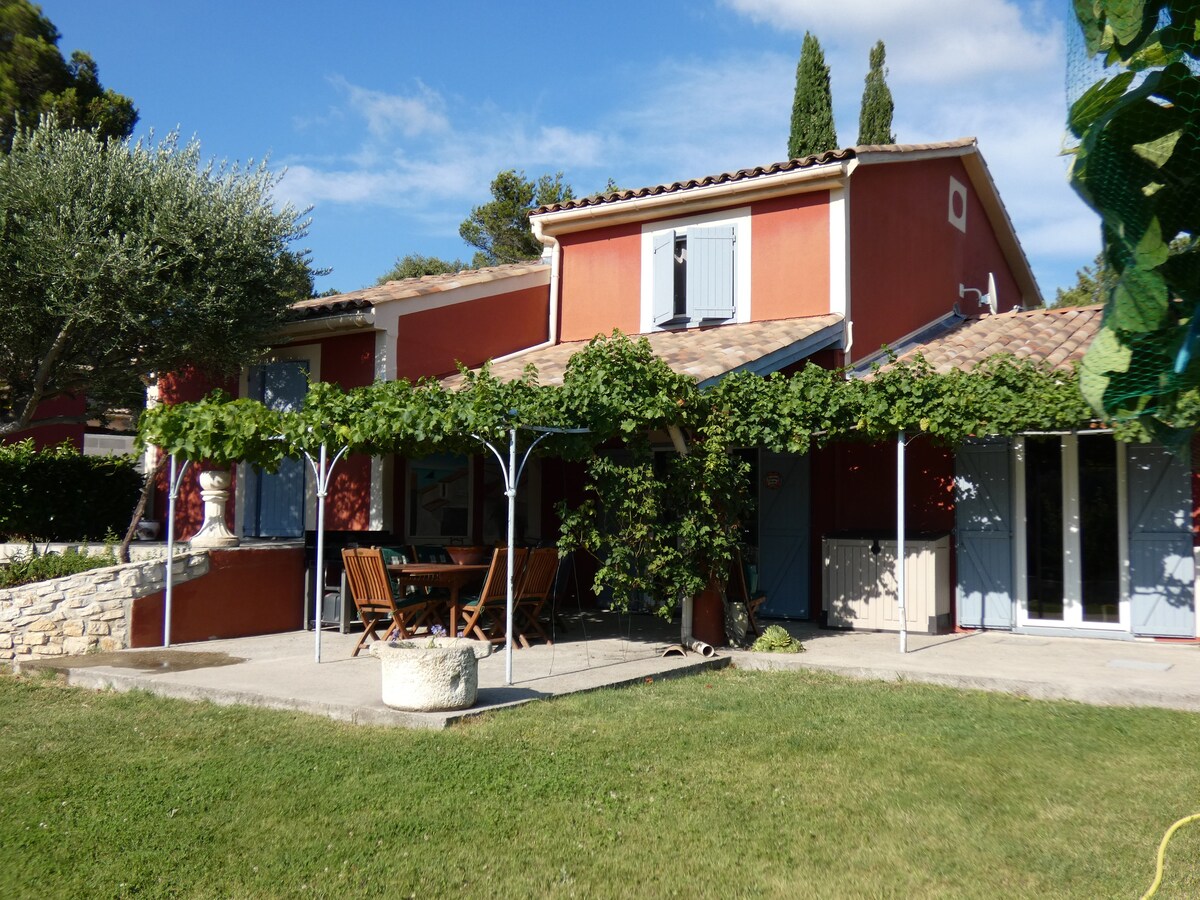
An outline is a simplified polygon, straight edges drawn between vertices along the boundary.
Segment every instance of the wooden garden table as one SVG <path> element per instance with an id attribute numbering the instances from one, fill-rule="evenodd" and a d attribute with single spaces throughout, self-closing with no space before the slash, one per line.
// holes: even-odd
<path id="1" fill-rule="evenodd" d="M 388 565 L 388 570 L 398 584 L 403 586 L 412 585 L 420 587 L 443 587 L 449 590 L 450 621 L 449 636 L 456 637 L 459 621 L 459 599 L 462 588 L 474 581 L 481 580 L 490 568 L 489 564 L 467 565 L 436 563 L 397 563 Z"/>

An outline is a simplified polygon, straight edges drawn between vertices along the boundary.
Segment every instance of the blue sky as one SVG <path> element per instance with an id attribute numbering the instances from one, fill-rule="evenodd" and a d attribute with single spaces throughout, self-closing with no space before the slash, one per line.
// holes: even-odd
<path id="1" fill-rule="evenodd" d="M 178 131 L 199 138 L 206 156 L 244 161 L 269 155 L 273 169 L 288 169 L 277 189 L 278 200 L 314 207 L 308 241 L 314 264 L 333 268 L 317 287 L 351 290 L 371 283 L 407 252 L 471 259 L 456 230 L 472 207 L 488 199 L 489 180 L 502 168 L 523 169 L 529 176 L 562 170 L 579 195 L 601 190 L 610 176 L 622 187 L 640 187 L 785 159 L 796 62 L 805 29 L 820 37 L 830 67 L 840 143 L 853 145 L 869 47 L 882 37 L 896 106 L 893 129 L 902 144 L 977 136 L 1047 300 L 1097 254 L 1099 221 L 1070 190 L 1062 156 L 1069 4 L 991 0 L 608 0 L 604 2 L 318 2 L 314 0 L 165 3 L 160 0 L 44 0 L 43 11 L 62 32 L 61 50 L 85 49 L 95 57 L 103 84 L 131 96 L 142 115 L 137 133 Z"/>

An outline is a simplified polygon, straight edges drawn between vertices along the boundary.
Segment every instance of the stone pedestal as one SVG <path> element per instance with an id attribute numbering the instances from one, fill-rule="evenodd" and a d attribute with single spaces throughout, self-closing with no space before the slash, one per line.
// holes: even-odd
<path id="1" fill-rule="evenodd" d="M 189 541 L 191 548 L 220 548 L 237 546 L 240 540 L 225 525 L 225 510 L 228 499 L 231 477 L 228 471 L 209 470 L 201 473 L 198 478 L 204 503 L 204 520 L 200 529 Z"/>

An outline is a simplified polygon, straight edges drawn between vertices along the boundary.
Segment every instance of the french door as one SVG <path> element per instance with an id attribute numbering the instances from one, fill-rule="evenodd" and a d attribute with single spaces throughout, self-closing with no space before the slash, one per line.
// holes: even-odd
<path id="1" fill-rule="evenodd" d="M 1029 435 L 1016 439 L 1014 483 L 1017 518 L 1015 549 L 1018 601 L 1018 625 L 1130 631 L 1128 518 L 1126 460 L 1125 447 L 1108 434 L 1046 435 Z"/>

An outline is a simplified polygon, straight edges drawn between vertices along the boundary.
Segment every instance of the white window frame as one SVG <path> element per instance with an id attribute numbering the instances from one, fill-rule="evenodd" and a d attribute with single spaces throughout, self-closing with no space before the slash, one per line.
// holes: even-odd
<path id="1" fill-rule="evenodd" d="M 1017 622 L 1018 627 L 1055 628 L 1096 631 L 1130 632 L 1132 628 L 1129 580 L 1129 521 L 1127 467 L 1125 444 L 1115 440 L 1118 505 L 1118 545 L 1120 557 L 1118 623 L 1084 622 L 1081 589 L 1081 527 L 1079 503 L 1079 469 L 1078 440 L 1096 440 L 1098 435 L 1067 434 L 1059 437 L 1062 456 L 1064 579 L 1064 611 L 1062 620 L 1035 618 L 1028 615 L 1028 575 L 1025 470 L 1026 462 L 1024 435 L 1014 440 L 1013 467 L 1014 502 L 1015 508 L 1014 551 Z"/>
<path id="2" fill-rule="evenodd" d="M 742 323 L 751 321 L 751 218 L 749 206 L 732 210 L 723 210 L 710 213 L 648 223 L 642 226 L 641 241 L 640 317 L 639 328 L 641 333 L 691 327 L 701 324 L 700 320 L 683 318 L 659 325 L 654 324 L 654 276 L 653 253 L 655 235 L 668 231 L 685 234 L 689 226 L 732 226 L 735 230 L 734 255 L 735 263 L 734 306 L 735 312 L 733 318 L 720 321 L 727 323 Z"/>

